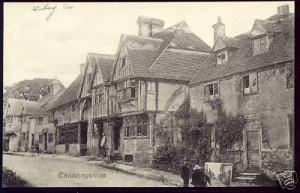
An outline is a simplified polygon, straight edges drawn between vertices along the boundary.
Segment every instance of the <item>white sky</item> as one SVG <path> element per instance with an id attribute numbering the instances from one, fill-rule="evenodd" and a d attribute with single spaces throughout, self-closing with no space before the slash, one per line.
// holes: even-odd
<path id="1" fill-rule="evenodd" d="M 136 20 L 139 15 L 145 15 L 151 17 L 162 19 L 165 21 L 165 27 L 175 24 L 183 20 L 185 20 L 195 34 L 211 46 L 213 43 L 213 31 L 211 26 L 217 21 L 217 16 L 222 16 L 222 21 L 226 27 L 226 35 L 230 37 L 249 31 L 251 28 L 255 19 L 265 19 L 277 12 L 277 7 L 288 3 L 290 7 L 290 12 L 294 13 L 294 2 L 227 2 L 171 3 L 167 2 L 165 3 L 48 3 L 51 6 L 57 6 L 53 14 L 48 21 L 46 19 L 51 11 L 47 10 L 36 12 L 32 11 L 33 6 L 37 5 L 44 6 L 46 3 L 4 3 L 4 85 L 9 85 L 25 79 L 42 78 L 57 78 L 62 81 L 65 86 L 69 85 L 79 73 L 79 64 L 84 62 L 86 57 L 87 52 L 92 52 L 106 54 L 115 54 L 121 33 L 137 35 L 138 30 Z M 66 9 L 64 5 L 72 6 L 72 9 Z"/>

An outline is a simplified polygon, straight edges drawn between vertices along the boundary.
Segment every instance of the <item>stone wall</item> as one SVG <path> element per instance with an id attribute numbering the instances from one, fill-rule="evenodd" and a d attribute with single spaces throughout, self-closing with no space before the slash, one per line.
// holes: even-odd
<path id="1" fill-rule="evenodd" d="M 65 154 L 66 149 L 66 145 L 64 144 L 59 144 L 61 145 L 56 145 L 55 150 L 56 154 Z"/>
<path id="2" fill-rule="evenodd" d="M 243 115 L 247 116 L 252 115 L 258 115 L 261 128 L 261 141 L 260 148 L 262 152 L 261 156 L 262 166 L 262 170 L 271 177 L 272 177 L 278 168 L 289 168 L 292 159 L 289 153 L 281 153 L 283 152 L 287 152 L 290 147 L 290 134 L 288 122 L 288 116 L 294 114 L 294 88 L 286 88 L 286 76 L 288 63 L 275 66 L 257 70 L 249 73 L 257 73 L 258 86 L 258 93 L 244 94 L 243 95 L 242 78 L 246 73 L 224 78 L 217 80 L 219 84 L 219 94 L 225 111 L 228 113 Z M 199 85 L 190 87 L 191 106 L 197 110 L 205 112 L 209 122 L 213 122 L 216 118 L 217 113 L 211 107 L 204 99 L 204 87 L 205 83 Z M 271 149 L 285 149 L 280 153 L 274 153 Z M 235 161 L 238 159 L 232 158 L 227 159 Z M 228 155 L 223 155 L 225 160 Z"/>
<path id="3" fill-rule="evenodd" d="M 68 155 L 75 156 L 79 156 L 80 154 L 80 145 L 78 144 L 69 144 L 69 150 Z"/>
<path id="4" fill-rule="evenodd" d="M 286 89 L 286 82 L 287 64 L 267 69 L 260 69 L 255 72 L 250 73 L 257 73 L 258 83 L 258 93 L 254 94 L 244 95 L 242 92 L 242 85 L 241 83 L 243 74 L 225 78 L 218 80 L 220 97 L 224 108 L 227 113 L 246 115 L 256 114 L 260 116 L 260 121 L 262 128 L 262 149 L 275 148 L 285 149 L 289 148 L 289 134 L 287 121 L 288 119 L 288 114 L 294 114 L 294 88 Z M 209 122 L 215 121 L 217 113 L 211 107 L 204 99 L 204 86 L 206 83 L 200 85 L 194 86 L 190 89 L 191 106 L 199 111 L 204 111 Z"/>
<path id="5" fill-rule="evenodd" d="M 132 155 L 133 157 L 133 163 L 137 165 L 149 165 L 150 161 L 150 146 L 149 137 L 141 137 L 139 138 L 123 138 L 123 160 L 125 160 L 125 155 Z"/>
<path id="6" fill-rule="evenodd" d="M 228 151 L 224 152 L 220 152 L 219 149 L 213 149 L 211 156 L 211 160 L 212 162 L 229 163 L 233 163 L 233 172 L 235 173 L 242 172 L 245 168 L 244 164 L 243 163 L 243 153 L 245 153 L 241 150 Z"/>

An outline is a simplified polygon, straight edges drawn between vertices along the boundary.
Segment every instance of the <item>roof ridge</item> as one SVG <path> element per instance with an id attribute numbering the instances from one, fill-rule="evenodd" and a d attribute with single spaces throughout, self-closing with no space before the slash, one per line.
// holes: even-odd
<path id="1" fill-rule="evenodd" d="M 129 37 L 134 37 L 140 39 L 145 39 L 157 41 L 164 41 L 162 39 L 158 38 L 151 37 L 141 36 L 129 34 L 122 34 L 126 37 L 124 38 Z"/>
<path id="2" fill-rule="evenodd" d="M 38 104 L 41 102 L 27 100 L 23 99 L 12 98 L 8 98 L 8 100 L 14 100 L 22 102 L 33 103 L 37 103 Z"/>
<path id="3" fill-rule="evenodd" d="M 104 54 L 98 53 L 88 52 L 87 55 L 89 57 L 93 56 L 105 58 L 109 59 L 114 57 L 114 54 Z"/>

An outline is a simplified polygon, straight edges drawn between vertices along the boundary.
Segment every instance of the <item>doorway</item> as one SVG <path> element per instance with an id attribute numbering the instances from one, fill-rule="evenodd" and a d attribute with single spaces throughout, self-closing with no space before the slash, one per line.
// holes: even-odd
<path id="1" fill-rule="evenodd" d="M 81 137 L 79 144 L 85 144 L 86 146 L 87 142 L 87 133 L 88 123 L 86 122 L 82 123 L 81 124 L 81 128 L 80 126 L 81 131 L 79 132 L 81 132 L 80 139 Z"/>
<path id="2" fill-rule="evenodd" d="M 260 166 L 261 162 L 260 155 L 260 146 L 261 142 L 260 135 L 260 131 L 258 130 L 250 130 L 246 131 L 246 136 L 247 160 L 247 170 L 249 171 L 256 172 L 260 171 Z"/>
<path id="3" fill-rule="evenodd" d="M 123 119 L 117 119 L 115 122 L 113 131 L 114 151 L 119 151 L 120 147 L 120 136 L 121 128 L 123 124 Z"/>
<path id="4" fill-rule="evenodd" d="M 32 148 L 35 144 L 35 141 L 34 134 L 31 134 L 32 138 L 31 143 Z"/>
<path id="5" fill-rule="evenodd" d="M 47 137 L 47 133 L 44 133 L 44 151 L 47 151 L 47 141 L 48 141 Z"/>

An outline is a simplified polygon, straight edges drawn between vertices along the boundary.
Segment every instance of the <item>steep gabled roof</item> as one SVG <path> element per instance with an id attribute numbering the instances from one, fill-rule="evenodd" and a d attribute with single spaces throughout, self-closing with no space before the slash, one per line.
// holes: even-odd
<path id="1" fill-rule="evenodd" d="M 169 48 L 174 48 L 178 50 L 184 50 L 196 52 L 199 54 L 204 52 L 207 53 L 211 51 L 210 47 L 193 33 L 191 31 L 188 25 L 184 21 L 177 24 L 154 34 L 153 37 L 146 37 L 130 35 L 123 35 L 122 34 L 117 54 L 121 49 L 124 45 L 128 57 L 128 61 L 132 68 L 134 76 L 141 77 L 161 78 L 163 74 L 169 74 L 168 78 L 177 79 L 179 75 L 177 72 L 175 64 L 172 64 L 172 62 L 161 65 L 161 61 L 165 60 L 169 57 L 171 61 L 175 61 L 185 65 L 186 68 L 188 68 L 189 63 L 185 63 L 184 61 L 180 61 L 187 52 L 178 54 L 178 56 L 176 59 L 170 58 L 171 51 L 165 54 Z M 187 80 L 191 77 L 189 74 L 182 74 L 182 76 L 187 76 L 184 78 L 182 77 L 178 79 Z M 174 73 L 171 75 L 168 66 L 174 68 Z M 153 73 L 158 69 L 160 69 L 159 73 Z M 190 64 L 192 70 L 194 64 Z M 114 71 L 115 69 L 117 60 L 114 66 Z M 185 56 L 189 57 L 190 53 Z M 155 64 L 159 61 L 159 65 Z M 160 57 L 164 57 L 161 59 L 160 61 Z M 181 65 L 177 65 L 178 68 Z"/>
<path id="2" fill-rule="evenodd" d="M 222 38 L 218 37 L 214 45 L 212 50 L 213 52 L 224 49 L 225 48 L 238 48 L 239 46 L 239 39 L 234 37 L 224 37 Z"/>
<path id="3" fill-rule="evenodd" d="M 204 82 L 235 74 L 245 71 L 250 71 L 255 69 L 288 61 L 294 60 L 294 16 L 292 15 L 279 22 L 275 22 L 276 26 L 273 28 L 268 28 L 276 30 L 276 33 L 272 33 L 272 41 L 270 41 L 269 50 L 268 52 L 257 55 L 252 55 L 252 39 L 249 38 L 249 34 L 242 34 L 234 38 L 238 38 L 239 48 L 231 53 L 228 59 L 227 64 L 223 65 L 216 65 L 216 60 L 215 55 L 211 54 L 208 60 L 199 68 L 198 73 L 194 79 L 192 83 Z"/>
<path id="4" fill-rule="evenodd" d="M 183 21 L 163 30 L 153 35 L 154 38 L 159 38 L 165 40 L 170 43 L 171 46 L 175 48 L 187 49 L 202 52 L 210 52 L 211 50 L 210 46 L 207 44 L 205 42 L 192 32 L 190 28 L 185 21 Z"/>
<path id="5" fill-rule="evenodd" d="M 71 102 L 77 100 L 77 96 L 80 89 L 80 85 L 82 78 L 82 74 L 79 74 L 76 78 L 70 85 L 67 89 L 62 92 L 61 94 L 53 104 L 49 106 L 48 110 L 50 110 L 58 107 L 64 104 L 70 103 Z"/>
<path id="6" fill-rule="evenodd" d="M 8 101 L 7 106 L 7 110 L 5 116 L 16 116 L 27 115 L 31 115 L 40 107 L 40 103 L 35 102 L 31 101 L 24 100 L 18 99 L 9 98 Z"/>
<path id="7" fill-rule="evenodd" d="M 152 66 L 150 72 L 144 77 L 155 78 L 168 79 L 175 80 L 190 81 L 195 76 L 198 71 L 198 69 L 207 58 L 208 56 L 209 55 L 197 52 L 196 52 L 180 50 L 180 49 L 169 48 L 160 56 L 156 63 Z"/>
<path id="8" fill-rule="evenodd" d="M 110 72 L 112 68 L 112 66 L 115 61 L 115 56 L 113 55 L 104 54 L 92 53 L 88 53 L 87 59 L 90 65 L 97 66 L 100 70 L 100 72 L 105 82 L 110 80 Z"/>

